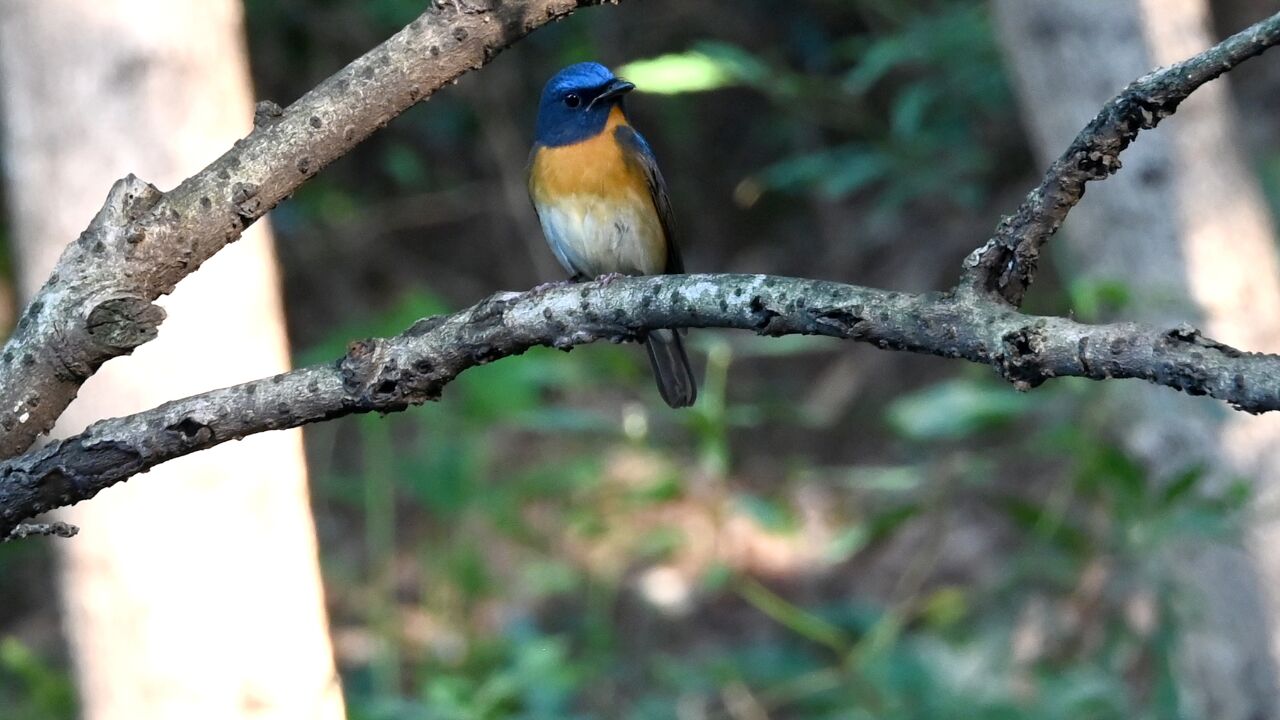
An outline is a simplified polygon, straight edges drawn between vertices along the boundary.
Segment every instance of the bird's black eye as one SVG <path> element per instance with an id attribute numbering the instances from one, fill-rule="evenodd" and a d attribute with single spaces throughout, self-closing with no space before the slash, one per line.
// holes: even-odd
<path id="1" fill-rule="evenodd" d="M 582 101 L 581 96 L 576 93 L 569 93 L 564 98 L 564 102 L 566 106 L 572 109 L 579 107 Z"/>

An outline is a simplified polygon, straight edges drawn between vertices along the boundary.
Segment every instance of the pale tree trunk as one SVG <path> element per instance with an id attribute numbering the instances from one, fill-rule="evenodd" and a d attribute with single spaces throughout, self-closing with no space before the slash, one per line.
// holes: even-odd
<path id="1" fill-rule="evenodd" d="M 1123 156 L 1120 173 L 1092 188 L 1064 225 L 1063 257 L 1072 277 L 1116 281 L 1130 288 L 1133 301 L 1121 314 L 1137 319 L 1166 323 L 1191 322 L 1222 342 L 1256 351 L 1280 351 L 1280 282 L 1273 229 L 1256 182 L 1241 154 L 1225 84 L 1221 79 L 1199 90 L 1156 130 L 1143 134 Z M 1211 44 L 1205 0 L 994 0 L 996 21 L 1038 156 L 1044 165 L 1060 153 L 1107 99 L 1148 70 L 1188 57 Z M 1179 567 L 1198 597 L 1199 618 L 1183 643 L 1179 662 L 1184 700 L 1195 715 L 1223 720 L 1249 720 L 1280 715 L 1276 628 L 1280 610 L 1280 541 L 1273 518 L 1259 512 L 1243 549 L 1226 544 L 1204 544 L 1186 557 Z M 1149 462 L 1157 478 L 1203 463 L 1215 478 L 1249 477 L 1255 484 L 1259 508 L 1268 507 L 1280 464 L 1280 418 L 1248 416 L 1166 390 L 1132 383 L 1113 390 L 1117 420 L 1128 445 Z"/>
<path id="2" fill-rule="evenodd" d="M 80 537 L 59 544 L 64 615 L 85 717 L 91 720 L 144 720 L 148 718 L 338 718 L 344 714 L 327 629 L 299 432 L 268 433 L 177 461 L 71 510 L 65 518 L 83 527 Z M 3 151 L 22 291 L 28 297 L 40 286 L 62 248 L 86 226 L 114 181 L 131 171 L 165 189 L 206 165 L 250 129 L 253 112 L 239 0 L 0 0 L 0 74 L 5 130 Z M 288 358 L 275 262 L 267 226 L 260 222 L 234 246 L 221 253 L 161 303 L 169 311 L 158 340 L 110 363 L 89 382 L 59 423 L 58 433 L 76 432 L 97 418 L 133 412 L 186 394 L 285 370 Z"/>

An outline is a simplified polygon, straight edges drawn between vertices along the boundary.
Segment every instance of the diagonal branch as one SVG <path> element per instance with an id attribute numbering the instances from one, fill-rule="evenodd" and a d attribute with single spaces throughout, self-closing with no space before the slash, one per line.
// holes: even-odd
<path id="1" fill-rule="evenodd" d="M 1137 80 L 1108 102 L 1046 173 L 1039 186 L 1029 193 L 1014 215 L 1003 218 L 993 238 L 966 258 L 964 285 L 970 289 L 999 298 L 1018 307 L 1035 274 L 1042 247 L 1057 230 L 1071 209 L 1082 199 L 1087 182 L 1104 179 L 1121 168 L 1118 157 L 1142 130 L 1153 128 L 1172 113 L 1196 89 L 1280 42 L 1280 12 L 1259 22 L 1188 60 L 1155 71 Z"/>
<path id="2" fill-rule="evenodd" d="M 469 70 L 481 67 L 502 49 L 538 27 L 600 0 L 453 0 L 432 2 L 419 18 L 284 109 L 272 103 L 259 103 L 254 130 L 209 166 L 166 193 L 132 176 L 117 182 L 89 228 L 66 249 L 46 284 L 28 306 L 0 356 L 0 458 L 16 455 L 50 429 L 82 385 L 102 363 L 152 339 L 165 314 L 153 303 L 309 178 L 400 113 Z"/>
<path id="3" fill-rule="evenodd" d="M 1062 318 L 1028 316 L 980 297 L 946 294 L 908 294 L 822 281 L 755 275 L 689 275 L 630 278 L 606 284 L 565 285 L 544 291 L 499 294 L 455 314 L 421 320 L 398 337 L 358 341 L 336 363 L 314 366 L 176 401 L 127 417 L 97 422 L 81 434 L 0 463 L 0 538 L 26 517 L 92 497 L 101 490 L 165 461 L 255 433 L 301 425 L 355 413 L 397 411 L 438 398 L 446 385 L 466 369 L 542 346 L 566 349 L 601 340 L 628 341 L 653 328 L 718 327 L 751 330 L 766 335 L 809 334 L 863 341 L 882 348 L 964 359 L 989 365 L 1022 390 L 1054 377 L 1139 378 L 1196 395 L 1208 394 L 1249 412 L 1280 411 L 1280 356 L 1243 353 L 1205 338 L 1189 327 L 1163 330 L 1136 324 L 1086 325 Z"/>

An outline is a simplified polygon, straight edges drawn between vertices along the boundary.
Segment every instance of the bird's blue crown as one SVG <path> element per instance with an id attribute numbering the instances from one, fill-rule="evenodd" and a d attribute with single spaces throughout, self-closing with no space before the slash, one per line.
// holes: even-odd
<path id="1" fill-rule="evenodd" d="M 613 105 L 621 105 L 623 95 L 634 86 L 619 79 L 607 67 L 595 62 L 584 62 L 568 66 L 551 78 L 544 87 L 540 102 L 536 130 L 536 141 L 541 145 L 558 146 L 573 144 L 597 136 L 605 126 Z"/>

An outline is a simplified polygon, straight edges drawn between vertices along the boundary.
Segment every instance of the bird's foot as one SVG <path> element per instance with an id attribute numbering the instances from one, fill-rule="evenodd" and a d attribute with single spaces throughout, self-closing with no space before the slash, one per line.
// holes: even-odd
<path id="1" fill-rule="evenodd" d="M 627 276 L 618 272 L 611 272 L 596 277 L 595 281 L 601 285 L 606 286 Z"/>
<path id="2" fill-rule="evenodd" d="M 543 283 L 532 288 L 529 292 L 532 294 L 540 294 L 550 290 L 568 285 L 573 284 L 573 280 L 561 280 Z"/>

